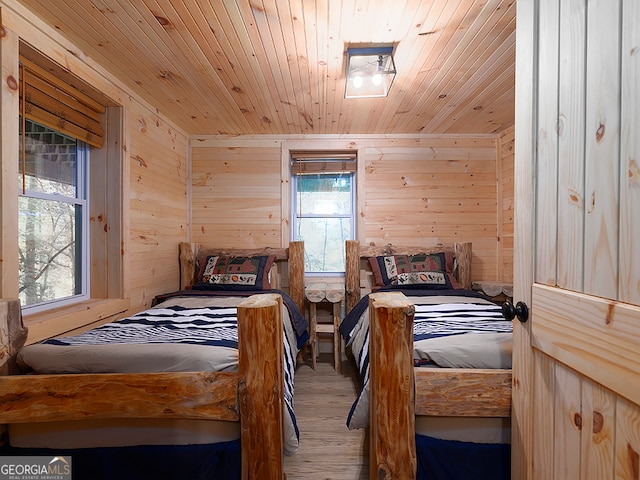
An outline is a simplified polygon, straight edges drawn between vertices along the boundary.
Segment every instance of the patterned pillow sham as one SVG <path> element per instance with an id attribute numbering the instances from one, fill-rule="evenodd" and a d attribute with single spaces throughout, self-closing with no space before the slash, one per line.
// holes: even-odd
<path id="1" fill-rule="evenodd" d="M 212 255 L 206 257 L 202 263 L 198 280 L 192 289 L 201 290 L 239 290 L 243 291 L 256 290 L 267 290 L 271 289 L 269 274 L 272 265 L 275 260 L 275 255 L 246 257 L 236 256 Z"/>
<path id="2" fill-rule="evenodd" d="M 446 255 L 442 252 L 431 254 L 405 255 L 394 255 L 371 257 L 369 259 L 377 287 L 388 286 L 408 286 L 417 285 L 422 288 L 439 289 L 448 289 L 452 288 L 451 280 L 446 270 Z"/>

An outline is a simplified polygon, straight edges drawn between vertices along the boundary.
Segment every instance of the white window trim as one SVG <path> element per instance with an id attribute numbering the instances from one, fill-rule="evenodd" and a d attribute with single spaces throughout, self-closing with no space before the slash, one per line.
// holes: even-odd
<path id="1" fill-rule="evenodd" d="M 349 218 L 351 227 L 349 240 L 355 239 L 357 228 L 356 220 L 357 216 L 357 172 L 349 172 L 350 178 L 351 213 L 349 215 L 345 214 L 332 214 L 328 215 L 320 214 L 307 214 L 301 215 L 301 218 L 323 218 L 327 217 L 334 218 Z M 297 241 L 296 233 L 298 222 L 298 217 L 296 197 L 298 192 L 297 185 L 297 180 L 298 176 L 289 172 L 289 176 L 291 181 L 290 198 L 290 226 L 289 237 L 290 241 Z M 305 275 L 311 277 L 326 277 L 330 278 L 337 277 L 345 277 L 345 271 L 315 272 L 317 271 L 305 271 Z"/>
<path id="2" fill-rule="evenodd" d="M 76 162 L 77 166 L 77 192 L 76 197 L 28 190 L 23 193 L 19 191 L 19 196 L 66 203 L 81 206 L 82 212 L 80 236 L 81 246 L 81 282 L 80 293 L 69 296 L 46 301 L 31 305 L 22 305 L 22 314 L 27 315 L 84 302 L 90 299 L 90 265 L 91 265 L 89 228 L 90 224 L 90 208 L 89 203 L 90 193 L 89 189 L 90 169 L 90 146 L 83 141 L 77 140 Z"/>
<path id="3" fill-rule="evenodd" d="M 308 150 L 326 151 L 331 150 L 339 151 L 352 150 L 356 152 L 357 166 L 355 189 L 356 201 L 354 208 L 355 217 L 354 234 L 355 238 L 364 241 L 365 235 L 364 201 L 365 195 L 365 149 L 367 145 L 361 136 L 342 135 L 338 137 L 319 136 L 315 137 L 311 136 L 305 139 L 291 138 L 282 141 L 280 154 L 281 168 L 281 246 L 286 247 L 292 236 L 291 219 L 291 193 L 292 189 L 291 182 L 292 177 L 290 164 L 292 151 Z"/>

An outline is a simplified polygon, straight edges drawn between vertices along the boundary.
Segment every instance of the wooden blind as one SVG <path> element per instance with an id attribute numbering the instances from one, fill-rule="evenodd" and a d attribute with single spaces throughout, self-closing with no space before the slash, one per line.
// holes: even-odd
<path id="1" fill-rule="evenodd" d="M 291 164 L 292 174 L 311 174 L 334 173 L 354 173 L 357 169 L 357 159 L 356 152 L 315 151 L 313 152 L 291 152 Z"/>
<path id="2" fill-rule="evenodd" d="M 107 108 L 59 78 L 25 58 L 20 57 L 20 89 L 21 113 L 24 117 L 94 146 L 100 149 L 104 140 L 104 132 L 101 115 Z"/>

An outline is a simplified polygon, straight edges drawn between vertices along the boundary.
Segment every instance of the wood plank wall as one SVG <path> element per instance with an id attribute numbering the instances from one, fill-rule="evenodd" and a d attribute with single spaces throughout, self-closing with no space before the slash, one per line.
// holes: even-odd
<path id="1" fill-rule="evenodd" d="M 498 148 L 498 217 L 498 273 L 497 280 L 507 283 L 513 283 L 513 260 L 514 238 L 514 152 L 515 130 L 513 127 L 500 134 Z"/>
<path id="2" fill-rule="evenodd" d="M 256 248 L 264 246 L 278 247 L 288 245 L 288 238 L 281 238 L 282 207 L 281 203 L 281 153 L 280 142 L 256 139 L 246 141 L 211 143 L 204 145 L 198 141 L 192 142 L 192 181 L 191 188 L 192 242 L 215 246 L 232 246 L 244 248 Z"/>
<path id="3" fill-rule="evenodd" d="M 289 179 L 287 160 L 289 149 L 357 149 L 359 168 L 358 190 L 360 234 L 362 243 L 425 245 L 463 241 L 473 241 L 473 280 L 497 280 L 512 277 L 512 251 L 498 252 L 504 244 L 512 246 L 512 242 L 498 242 L 498 222 L 506 201 L 508 213 L 502 216 L 512 221 L 512 201 L 498 198 L 498 165 L 511 163 L 504 176 L 511 184 L 502 186 L 503 196 L 512 192 L 512 156 L 499 154 L 499 136 L 375 136 L 310 136 L 290 138 L 266 136 L 217 136 L 193 138 L 191 142 L 192 158 L 192 242 L 214 241 L 222 245 L 232 244 L 243 247 L 253 247 L 263 245 L 279 246 L 288 242 L 289 200 L 287 196 Z M 513 227 L 508 225 L 502 229 L 513 236 Z M 507 134 L 502 151 L 507 151 L 509 142 Z M 497 162 L 503 155 L 508 159 L 504 162 Z M 503 263 L 498 267 L 499 257 Z"/>
<path id="4" fill-rule="evenodd" d="M 433 245 L 441 243 L 450 245 L 457 241 L 472 241 L 473 247 L 472 280 L 497 279 L 497 194 L 496 171 L 496 139 L 489 137 L 430 137 L 426 139 L 412 138 L 379 141 L 364 149 L 365 181 L 364 215 L 365 221 L 365 243 L 374 242 L 379 245 L 391 242 L 406 245 Z"/>
<path id="5" fill-rule="evenodd" d="M 186 193 L 187 171 L 187 138 L 162 118 L 138 102 L 132 102 L 130 108 L 130 162 L 129 215 L 130 233 L 129 237 L 130 285 L 131 306 L 147 307 L 155 295 L 179 289 L 178 243 L 187 238 L 187 200 Z"/>

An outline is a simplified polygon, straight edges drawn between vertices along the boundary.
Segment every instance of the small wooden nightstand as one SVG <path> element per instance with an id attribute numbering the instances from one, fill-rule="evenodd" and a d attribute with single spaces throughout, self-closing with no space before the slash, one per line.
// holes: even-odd
<path id="1" fill-rule="evenodd" d="M 472 283 L 472 289 L 484 294 L 496 303 L 501 304 L 507 300 L 511 301 L 513 296 L 513 287 L 512 283 L 492 281 L 481 281 Z"/>
<path id="2" fill-rule="evenodd" d="M 310 326 L 309 324 L 310 338 L 309 342 L 311 349 L 312 363 L 312 367 L 315 371 L 316 366 L 317 352 L 317 333 L 329 333 L 333 334 L 334 369 L 340 373 L 341 355 L 341 340 L 339 331 L 340 321 L 340 306 L 345 294 L 345 289 L 343 284 L 311 283 L 305 287 L 305 296 L 309 302 L 310 310 Z M 328 302 L 332 304 L 333 323 L 317 323 L 317 316 L 316 305 L 321 302 Z"/>

